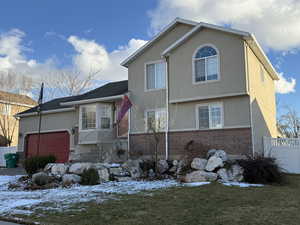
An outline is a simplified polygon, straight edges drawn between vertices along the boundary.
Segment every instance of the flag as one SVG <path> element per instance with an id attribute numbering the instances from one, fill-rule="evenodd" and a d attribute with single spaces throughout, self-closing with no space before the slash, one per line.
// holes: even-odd
<path id="1" fill-rule="evenodd" d="M 131 108 L 132 104 L 130 100 L 126 94 L 123 98 L 120 110 L 119 110 L 117 118 L 117 125 L 120 122 L 130 108 Z"/>
<path id="2" fill-rule="evenodd" d="M 43 101 L 43 95 L 44 83 L 42 83 L 39 96 L 38 103 L 38 112 L 42 111 L 41 110 L 41 105 Z"/>

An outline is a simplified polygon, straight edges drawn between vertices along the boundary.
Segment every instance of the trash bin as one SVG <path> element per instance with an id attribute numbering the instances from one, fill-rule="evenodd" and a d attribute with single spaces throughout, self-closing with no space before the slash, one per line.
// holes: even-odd
<path id="1" fill-rule="evenodd" d="M 13 168 L 17 167 L 18 155 L 15 153 L 7 153 L 9 154 L 5 154 L 4 157 L 6 161 L 6 168 Z"/>

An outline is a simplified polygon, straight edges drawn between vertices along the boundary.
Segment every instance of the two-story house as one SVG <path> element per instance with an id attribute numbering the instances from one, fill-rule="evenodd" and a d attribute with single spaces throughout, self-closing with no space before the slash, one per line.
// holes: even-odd
<path id="1" fill-rule="evenodd" d="M 156 121 L 156 131 L 160 132 L 159 151 L 161 157 L 172 159 L 182 157 L 190 147 L 200 151 L 203 145 L 224 150 L 233 155 L 240 155 L 262 153 L 263 149 L 263 136 L 277 137 L 274 81 L 278 80 L 277 73 L 252 34 L 246 32 L 209 24 L 195 22 L 177 18 L 151 40 L 124 61 L 122 65 L 128 68 L 128 89 L 133 106 L 130 112 L 130 151 L 132 155 L 137 154 L 146 156 L 153 155 L 154 148 L 153 135 L 149 130 L 149 122 Z"/>
<path id="2" fill-rule="evenodd" d="M 29 97 L 25 95 L 18 94 L 0 91 L 0 146 L 18 146 L 19 121 L 13 116 L 16 114 L 23 111 L 33 107 L 37 104 L 34 100 Z"/>

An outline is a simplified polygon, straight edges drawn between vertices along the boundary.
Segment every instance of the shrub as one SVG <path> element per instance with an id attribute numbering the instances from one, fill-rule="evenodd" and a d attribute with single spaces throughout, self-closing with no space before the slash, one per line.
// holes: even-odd
<path id="1" fill-rule="evenodd" d="M 84 171 L 81 176 L 82 179 L 81 180 L 80 184 L 85 185 L 94 185 L 99 184 L 99 176 L 98 171 L 94 168 L 89 168 L 91 169 L 84 170 Z"/>
<path id="2" fill-rule="evenodd" d="M 249 183 L 271 184 L 280 184 L 284 183 L 284 175 L 281 171 L 279 167 L 276 163 L 274 158 L 265 157 L 261 156 L 257 156 L 255 157 L 241 160 L 237 161 L 244 170 L 243 177 L 244 175 L 244 180 Z"/>
<path id="3" fill-rule="evenodd" d="M 28 175 L 30 175 L 30 176 L 35 173 L 42 169 L 49 163 L 55 163 L 56 159 L 56 157 L 52 155 L 48 155 L 50 156 L 36 156 L 29 158 L 27 158 L 24 162 L 24 167 Z"/>

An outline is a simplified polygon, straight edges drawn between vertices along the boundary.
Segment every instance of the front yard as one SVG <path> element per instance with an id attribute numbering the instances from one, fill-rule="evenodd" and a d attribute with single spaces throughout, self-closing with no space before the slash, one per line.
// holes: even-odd
<path id="1" fill-rule="evenodd" d="M 210 184 L 197 187 L 190 187 L 180 186 L 152 191 L 141 192 L 131 195 L 116 195 L 103 202 L 101 201 L 84 202 L 78 203 L 72 206 L 73 210 L 61 211 L 52 211 L 50 205 L 47 211 L 46 205 L 29 215 L 12 215 L 30 221 L 40 222 L 42 224 L 72 224 L 85 225 L 90 224 L 97 225 L 118 224 L 116 225 L 160 224 L 165 225 L 184 224 L 222 225 L 220 224 L 241 225 L 253 224 L 266 225 L 285 225 L 283 224 L 293 225 L 300 224 L 300 176 L 292 175 L 288 175 L 289 184 L 284 186 L 270 186 L 245 188 L 237 187 L 230 187 L 215 183 Z"/>

